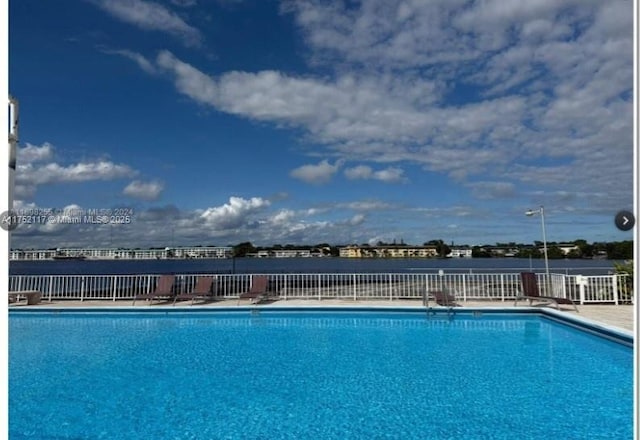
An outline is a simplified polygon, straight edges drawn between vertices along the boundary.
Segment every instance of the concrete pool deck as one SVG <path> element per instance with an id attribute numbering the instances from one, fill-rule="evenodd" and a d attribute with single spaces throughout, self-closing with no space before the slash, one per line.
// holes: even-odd
<path id="1" fill-rule="evenodd" d="M 305 299 L 283 300 L 273 299 L 254 305 L 245 300 L 240 301 L 239 306 L 236 298 L 203 303 L 197 301 L 193 307 L 204 307 L 213 309 L 225 307 L 253 306 L 267 309 L 271 307 L 337 307 L 341 306 L 348 307 L 360 306 L 367 307 L 409 307 L 424 308 L 421 300 L 342 300 L 325 300 Z M 634 332 L 634 317 L 635 305 L 590 304 L 586 305 L 578 305 L 578 313 L 565 306 L 561 306 L 560 310 L 565 313 L 597 322 L 605 325 L 619 328 L 627 331 Z M 84 307 L 132 307 L 132 299 L 128 300 L 113 301 L 109 300 L 89 300 L 85 301 L 69 300 L 55 300 L 50 302 L 44 301 L 37 305 L 27 306 L 25 301 L 9 306 L 10 310 L 15 307 L 27 307 L 35 309 L 45 307 L 63 308 Z M 514 308 L 513 301 L 460 301 L 461 310 L 465 308 Z M 168 307 L 173 308 L 173 302 L 154 302 L 152 306 L 148 301 L 138 301 L 133 307 L 148 308 L 148 307 L 161 308 Z M 191 307 L 191 301 L 178 302 L 175 307 Z M 529 305 L 524 301 L 521 306 Z M 436 306 L 432 301 L 429 305 Z"/>

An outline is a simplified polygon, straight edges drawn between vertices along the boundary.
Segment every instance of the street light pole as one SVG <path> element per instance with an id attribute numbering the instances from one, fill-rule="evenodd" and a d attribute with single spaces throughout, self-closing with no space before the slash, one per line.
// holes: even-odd
<path id="1" fill-rule="evenodd" d="M 524 214 L 528 216 L 532 216 L 535 214 L 540 214 L 541 218 L 542 230 L 543 242 L 543 246 L 545 265 L 546 278 L 545 287 L 545 291 L 547 284 L 550 280 L 550 276 L 548 258 L 547 245 L 545 225 L 544 208 L 542 205 L 539 210 L 529 210 Z M 551 292 L 546 291 L 545 294 L 549 294 Z"/>

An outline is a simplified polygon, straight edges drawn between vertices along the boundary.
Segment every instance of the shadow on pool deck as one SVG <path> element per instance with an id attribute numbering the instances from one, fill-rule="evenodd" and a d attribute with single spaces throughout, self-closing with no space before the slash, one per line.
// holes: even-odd
<path id="1" fill-rule="evenodd" d="M 630 331 L 634 331 L 634 305 L 588 304 L 590 305 L 578 305 L 578 313 L 567 307 L 561 306 L 560 311 L 593 320 L 601 323 Z M 387 307 L 391 306 L 424 308 L 421 300 L 360 300 L 356 301 L 350 300 L 332 300 L 301 299 L 287 300 L 269 299 L 257 305 L 252 306 L 264 308 L 285 306 L 289 307 L 302 306 L 344 306 Z M 132 300 L 89 300 L 85 301 L 69 300 L 55 300 L 51 302 L 45 300 L 35 306 L 26 306 L 26 302 L 10 305 L 9 308 L 20 307 L 93 307 L 132 307 Z M 208 307 L 212 308 L 225 307 L 237 307 L 237 299 L 227 299 L 225 300 L 217 300 L 204 303 L 197 302 L 192 306 L 190 302 L 177 303 L 176 307 Z M 468 307 L 478 308 L 487 307 L 497 307 L 514 308 L 513 301 L 460 301 L 461 308 Z M 174 307 L 172 301 L 156 302 L 152 305 L 147 301 L 138 301 L 134 307 Z"/>

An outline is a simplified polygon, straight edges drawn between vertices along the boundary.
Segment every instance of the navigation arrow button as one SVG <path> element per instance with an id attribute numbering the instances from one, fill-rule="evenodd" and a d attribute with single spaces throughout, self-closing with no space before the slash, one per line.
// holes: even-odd
<path id="1" fill-rule="evenodd" d="M 615 218 L 615 223 L 618 229 L 625 231 L 632 229 L 635 224 L 635 217 L 631 212 L 627 211 L 619 211 Z"/>

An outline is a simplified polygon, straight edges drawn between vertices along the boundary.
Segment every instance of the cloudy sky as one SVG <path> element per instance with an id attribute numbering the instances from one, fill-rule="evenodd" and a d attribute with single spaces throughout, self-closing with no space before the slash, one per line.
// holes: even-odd
<path id="1" fill-rule="evenodd" d="M 9 4 L 9 90 L 20 102 L 20 136 L 14 207 L 18 209 L 108 209 L 127 206 L 135 212 L 130 225 L 20 225 L 13 235 L 12 247 L 226 245 L 250 240 L 255 245 L 399 242 L 421 244 L 434 238 L 458 244 L 528 243 L 541 239 L 540 218 L 524 216 L 526 210 L 544 205 L 549 241 L 585 239 L 591 242 L 632 239 L 631 233 L 616 230 L 613 219 L 618 210 L 633 210 L 633 5 L 632 1 L 546 0 L 371 0 L 367 1 L 273 0 L 19 0 Z"/>

